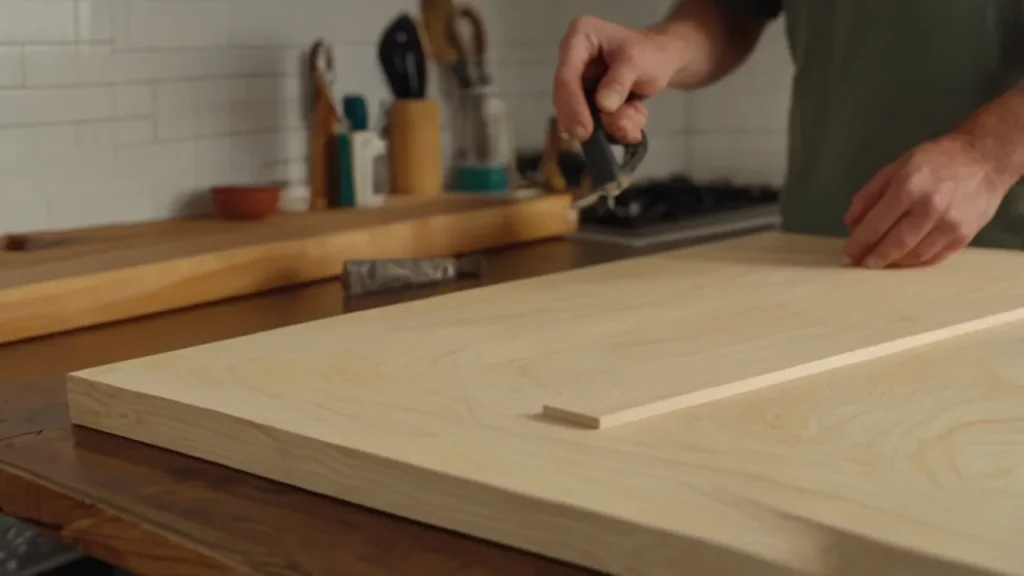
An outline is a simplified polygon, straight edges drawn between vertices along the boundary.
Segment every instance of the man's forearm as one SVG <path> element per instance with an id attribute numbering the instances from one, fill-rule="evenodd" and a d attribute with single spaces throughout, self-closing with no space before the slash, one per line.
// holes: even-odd
<path id="1" fill-rule="evenodd" d="M 674 49 L 680 51 L 684 58 L 682 66 L 670 82 L 673 87 L 688 89 L 703 87 L 720 79 L 738 67 L 753 50 L 765 26 L 764 21 L 738 12 L 725 6 L 718 0 L 682 0 L 673 10 L 664 22 L 652 28 L 652 32 L 662 35 L 672 43 Z"/>
<path id="2" fill-rule="evenodd" d="M 954 134 L 965 139 L 970 146 L 996 171 L 997 177 L 1011 185 L 1019 180 L 1024 179 L 1024 80 L 1013 88 L 981 108 L 963 124 L 955 130 Z"/>

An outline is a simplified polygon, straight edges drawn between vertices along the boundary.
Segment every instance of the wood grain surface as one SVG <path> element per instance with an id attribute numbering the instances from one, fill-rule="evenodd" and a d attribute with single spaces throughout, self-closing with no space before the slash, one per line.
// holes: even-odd
<path id="1" fill-rule="evenodd" d="M 408 521 L 205 462 L 90 430 L 69 428 L 63 381 L 46 381 L 0 387 L 0 512 L 29 521 L 89 554 L 141 576 L 232 576 L 241 574 L 267 576 L 393 576 L 397 574 L 412 576 L 597 576 L 587 570 Z M 41 407 L 10 422 L 3 421 L 33 403 Z"/>
<path id="2" fill-rule="evenodd" d="M 69 425 L 64 375 L 70 371 L 237 337 L 294 324 L 637 255 L 637 250 L 611 245 L 557 239 L 487 253 L 484 277 L 350 299 L 342 297 L 338 282 L 320 282 L 52 336 L 0 346 L 0 511 L 18 516 L 107 561 L 144 576 L 190 576 L 207 573 L 244 574 L 303 576 L 584 576 L 597 576 L 592 571 L 414 522 L 122 438 Z"/>
<path id="3" fill-rule="evenodd" d="M 683 567 L 704 574 L 957 574 L 1024 573 L 1024 416 L 1024 324 L 1015 323 L 681 411 L 596 433 L 536 417 L 550 390 L 526 358 L 550 358 L 591 346 L 562 369 L 593 370 L 593 364 L 616 376 L 608 360 L 635 361 L 609 334 L 629 334 L 670 356 L 691 354 L 696 338 L 683 340 L 691 347 L 666 347 L 655 330 L 679 319 L 668 304 L 709 298 L 731 283 L 744 287 L 747 300 L 726 300 L 701 308 L 712 323 L 741 318 L 750 325 L 766 318 L 782 321 L 773 291 L 788 290 L 808 311 L 789 329 L 800 338 L 775 348 L 779 355 L 803 345 L 823 317 L 811 293 L 848 307 L 866 306 L 863 323 L 910 325 L 949 309 L 1005 298 L 1011 289 L 981 281 L 1013 276 L 1006 254 L 974 252 L 941 269 L 887 273 L 841 269 L 847 284 L 821 280 L 833 272 L 826 243 L 761 259 L 754 247 L 773 240 L 764 236 L 732 244 L 741 250 L 696 250 L 657 256 L 667 265 L 692 258 L 690 280 L 676 282 L 674 301 L 656 286 L 641 294 L 633 278 L 592 268 L 571 275 L 582 293 L 543 278 L 361 313 L 79 372 L 68 380 L 73 421 L 377 509 L 615 574 L 678 574 Z M 562 299 L 569 292 L 587 306 L 618 294 L 622 308 L 651 308 L 646 324 L 612 309 L 603 325 L 584 315 L 574 329 L 567 320 L 582 305 Z M 865 329 L 852 310 L 831 310 L 848 319 L 831 327 L 842 334 Z M 952 280 L 969 284 L 944 301 L 933 299 Z M 620 378 L 619 391 L 626 398 L 646 380 Z M 717 264 L 732 272 L 703 277 L 696 272 Z M 908 293 L 933 308 L 907 311 Z M 738 329 L 697 331 L 705 341 Z M 501 347 L 481 325 L 504 330 Z M 612 388 L 591 380 L 596 397 Z M 494 299 L 513 287 L 516 298 Z M 823 292 L 845 294 L 845 302 Z"/>
<path id="4" fill-rule="evenodd" d="M 215 220 L 189 220 L 120 226 L 39 236 L 69 238 L 70 244 L 32 252 L 0 252 L 0 344 L 35 337 L 337 276 L 347 258 L 429 257 L 471 252 L 564 235 L 577 225 L 568 210 L 568 196 L 550 196 L 521 200 L 446 195 L 438 198 L 394 198 L 386 207 L 370 210 L 352 209 L 303 214 L 280 214 L 267 221 L 238 223 Z"/>

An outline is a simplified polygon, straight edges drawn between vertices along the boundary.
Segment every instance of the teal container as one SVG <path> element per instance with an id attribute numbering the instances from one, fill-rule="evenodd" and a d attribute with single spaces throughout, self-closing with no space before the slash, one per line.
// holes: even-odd
<path id="1" fill-rule="evenodd" d="M 496 194 L 507 193 L 509 188 L 508 175 L 508 166 L 504 164 L 464 164 L 456 167 L 454 171 L 454 187 L 455 191 L 466 193 L 477 193 Z"/>
<path id="2" fill-rule="evenodd" d="M 346 95 L 343 99 L 343 114 L 350 124 L 350 129 L 353 131 L 367 130 L 369 123 L 366 100 L 360 95 Z"/>
<path id="3" fill-rule="evenodd" d="M 330 194 L 329 203 L 332 207 L 352 207 L 356 205 L 350 138 L 348 133 L 342 132 L 336 136 L 335 144 L 337 179 Z"/>

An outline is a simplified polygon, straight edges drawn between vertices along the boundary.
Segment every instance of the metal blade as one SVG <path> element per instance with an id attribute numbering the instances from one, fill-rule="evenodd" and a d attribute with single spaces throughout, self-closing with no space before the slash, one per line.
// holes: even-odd
<path id="1" fill-rule="evenodd" d="M 575 196 L 574 200 L 570 207 L 575 210 L 581 210 L 593 205 L 603 200 L 608 204 L 609 208 L 613 207 L 615 198 L 630 185 L 631 175 L 626 175 L 620 177 L 617 181 L 607 184 L 597 189 L 591 190 L 585 189 L 581 189 L 579 194 Z"/>

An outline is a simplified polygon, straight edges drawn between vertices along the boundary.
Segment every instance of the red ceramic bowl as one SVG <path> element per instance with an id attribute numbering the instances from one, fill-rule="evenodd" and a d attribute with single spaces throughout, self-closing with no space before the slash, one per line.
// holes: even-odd
<path id="1" fill-rule="evenodd" d="M 267 185 L 265 186 L 219 186 L 211 189 L 212 202 L 216 212 L 221 218 L 231 220 L 262 220 L 277 211 L 282 191 L 282 185 Z"/>

